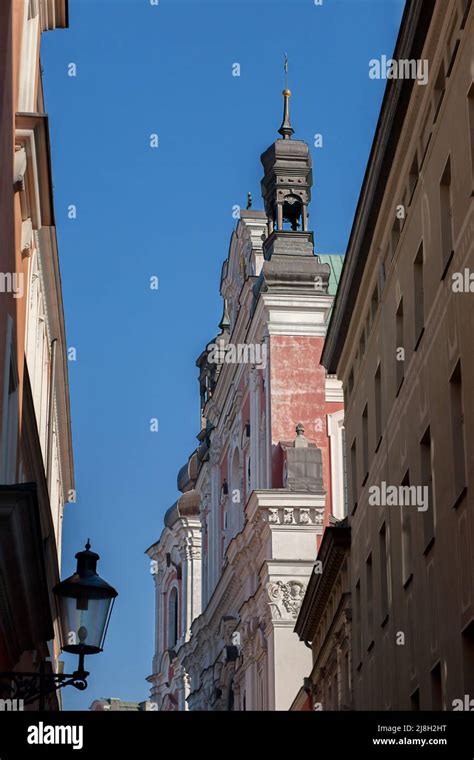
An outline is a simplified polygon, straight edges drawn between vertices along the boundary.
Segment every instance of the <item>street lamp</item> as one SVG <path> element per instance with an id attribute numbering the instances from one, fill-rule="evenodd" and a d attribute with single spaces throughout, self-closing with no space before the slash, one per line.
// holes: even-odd
<path id="1" fill-rule="evenodd" d="M 39 673 L 0 673 L 0 680 L 10 680 L 12 697 L 23 699 L 25 705 L 40 699 L 40 709 L 44 708 L 44 696 L 70 684 L 80 690 L 86 689 L 89 672 L 85 671 L 84 662 L 85 655 L 97 654 L 103 650 L 103 646 L 115 598 L 119 593 L 98 575 L 96 567 L 100 556 L 90 550 L 90 543 L 88 539 L 85 550 L 76 553 L 77 565 L 76 572 L 65 580 L 57 584 L 53 589 L 58 601 L 62 646 L 62 651 L 79 655 L 78 669 L 71 674 L 45 672 L 44 663 L 41 664 Z"/>
<path id="2" fill-rule="evenodd" d="M 102 651 L 114 600 L 118 592 L 99 576 L 96 568 L 99 555 L 90 550 L 89 539 L 84 550 L 76 554 L 77 568 L 74 574 L 54 587 L 53 591 L 58 598 L 63 651 L 79 655 L 79 672 L 84 672 L 84 655 L 92 655 Z"/>

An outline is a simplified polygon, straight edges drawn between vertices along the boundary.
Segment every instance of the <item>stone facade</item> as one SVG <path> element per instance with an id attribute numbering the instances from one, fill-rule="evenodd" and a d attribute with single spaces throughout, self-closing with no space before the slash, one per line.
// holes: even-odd
<path id="1" fill-rule="evenodd" d="M 349 568 L 352 609 L 352 704 L 355 710 L 451 710 L 455 700 L 474 693 L 474 450 L 473 446 L 474 404 L 470 391 L 474 384 L 472 337 L 474 326 L 473 288 L 466 284 L 466 274 L 474 270 L 474 211 L 473 207 L 474 107 L 473 60 L 474 12 L 468 0 L 407 3 L 394 58 L 427 60 L 430 77 L 425 87 L 410 79 L 389 80 L 354 223 L 322 360 L 329 372 L 337 373 L 344 385 L 351 541 Z"/>
<path id="2" fill-rule="evenodd" d="M 313 655 L 313 666 L 300 691 L 293 702 L 291 709 L 296 710 L 308 708 L 314 710 L 352 710 L 352 663 L 351 628 L 352 614 L 350 590 L 350 531 L 347 518 L 326 528 L 318 555 L 296 623 L 295 629 L 301 640 L 311 647 Z"/>

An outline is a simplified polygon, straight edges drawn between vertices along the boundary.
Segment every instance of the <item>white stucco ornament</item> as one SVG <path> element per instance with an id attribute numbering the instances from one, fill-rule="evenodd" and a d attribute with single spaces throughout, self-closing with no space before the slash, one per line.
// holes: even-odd
<path id="1" fill-rule="evenodd" d="M 284 619 L 296 619 L 306 590 L 306 585 L 300 581 L 296 580 L 292 580 L 285 582 L 278 580 L 279 581 L 267 583 L 267 592 L 272 613 L 273 620 Z"/>

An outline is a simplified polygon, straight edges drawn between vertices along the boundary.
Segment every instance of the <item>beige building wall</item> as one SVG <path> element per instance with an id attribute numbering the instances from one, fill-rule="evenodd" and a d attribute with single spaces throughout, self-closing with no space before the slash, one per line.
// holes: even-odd
<path id="1" fill-rule="evenodd" d="M 389 82 L 356 217 L 323 361 L 328 370 L 343 380 L 346 406 L 345 421 L 351 533 L 351 565 L 354 709 L 453 709 L 453 701 L 474 692 L 474 444 L 474 354 L 474 275 L 471 292 L 456 292 L 460 272 L 465 280 L 474 269 L 473 161 L 474 157 L 474 12 L 468 0 L 436 1 L 420 58 L 429 62 L 428 85 L 413 84 L 404 116 L 402 81 Z M 372 232 L 359 232 L 371 214 L 371 176 L 392 144 L 394 148 L 384 182 Z M 388 486 L 426 486 L 413 505 L 391 506 L 381 493 L 382 505 L 371 504 L 383 482 Z M 398 49 L 414 50 L 407 41 L 411 33 L 423 37 L 423 20 L 416 20 L 418 2 L 408 2 Z M 356 260 L 365 257 L 359 285 L 351 280 Z M 429 21 L 428 3 L 421 10 Z"/>
<path id="2" fill-rule="evenodd" d="M 1 232 L 0 271 L 0 594 L 4 601 L 0 623 L 0 665 L 2 670 L 32 671 L 48 658 L 47 669 L 57 670 L 60 651 L 57 615 L 52 589 L 59 579 L 62 521 L 65 504 L 75 499 L 67 366 L 67 350 L 53 202 L 48 117 L 45 112 L 40 68 L 41 33 L 68 26 L 68 0 L 5 0 L 0 6 L 0 130 L 0 226 Z M 57 708 L 57 697 L 52 695 L 48 707 Z"/>

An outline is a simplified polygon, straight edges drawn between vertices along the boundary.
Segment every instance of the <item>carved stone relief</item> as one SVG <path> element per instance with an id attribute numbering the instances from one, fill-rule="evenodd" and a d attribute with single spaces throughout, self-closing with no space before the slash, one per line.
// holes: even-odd
<path id="1" fill-rule="evenodd" d="M 273 620 L 287 619 L 285 620 L 296 619 L 306 590 L 306 584 L 298 580 L 291 580 L 284 582 L 279 580 L 275 582 L 271 582 L 267 584 L 267 592 Z"/>

